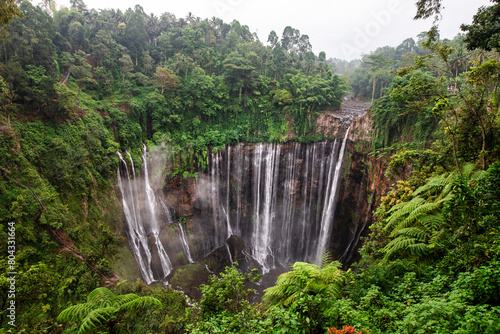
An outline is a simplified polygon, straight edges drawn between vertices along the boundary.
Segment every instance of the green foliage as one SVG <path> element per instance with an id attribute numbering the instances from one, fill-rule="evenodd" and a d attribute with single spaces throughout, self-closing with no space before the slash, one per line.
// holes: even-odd
<path id="1" fill-rule="evenodd" d="M 58 317 L 58 321 L 65 322 L 75 322 L 80 323 L 78 333 L 92 333 L 100 328 L 107 327 L 112 330 L 113 326 L 122 326 L 121 322 L 123 318 L 139 309 L 145 308 L 160 307 L 162 306 L 161 302 L 155 298 L 147 296 L 140 297 L 134 294 L 116 295 L 108 289 L 103 287 L 93 290 L 87 297 L 87 302 L 69 307 L 60 313 Z"/>
<path id="2" fill-rule="evenodd" d="M 168 333 L 176 333 L 184 331 L 184 327 L 188 317 L 188 308 L 187 299 L 185 295 L 168 287 L 166 289 L 163 285 L 149 286 L 139 279 L 135 282 L 120 282 L 116 290 L 118 295 L 131 294 L 136 294 L 143 297 L 154 298 L 161 302 L 162 307 L 156 307 L 148 309 L 147 312 L 133 312 L 125 318 L 129 332 L 134 333 L 154 333 L 164 331 Z"/>
<path id="3" fill-rule="evenodd" d="M 394 143 L 410 141 L 421 142 L 429 139 L 436 126 L 436 121 L 432 115 L 420 112 L 416 112 L 416 110 L 426 110 L 428 102 L 424 101 L 417 101 L 414 95 L 421 92 L 423 88 L 435 80 L 429 74 L 419 71 L 414 71 L 402 77 L 395 77 L 387 88 L 388 94 L 375 101 L 371 108 L 373 115 L 373 125 L 375 133 L 373 145 L 376 149 L 393 145 Z M 418 107 L 410 106 L 408 100 L 418 103 Z"/>
<path id="4" fill-rule="evenodd" d="M 336 262 L 331 262 L 330 256 L 325 256 L 321 267 L 316 265 L 302 262 L 297 262 L 291 267 L 291 271 L 281 274 L 278 278 L 275 286 L 266 289 L 262 300 L 269 302 L 272 306 L 270 310 L 283 308 L 294 315 L 295 321 L 301 323 L 303 333 L 312 333 L 324 328 L 326 319 L 324 313 L 328 309 L 332 302 L 341 297 L 341 288 L 346 279 L 345 273 L 340 269 L 340 263 Z"/>
<path id="5" fill-rule="evenodd" d="M 489 7 L 481 7 L 474 16 L 472 24 L 468 25 L 464 24 L 461 25 L 461 30 L 467 32 L 465 41 L 469 50 L 471 50 L 479 48 L 485 50 L 500 50 L 500 44 L 499 35 L 500 31 L 497 23 L 500 16 L 500 4 L 496 1 L 491 1 L 498 3 Z"/>
<path id="6" fill-rule="evenodd" d="M 428 180 L 426 184 L 413 191 L 411 200 L 405 201 L 395 205 L 387 211 L 388 216 L 384 221 L 385 225 L 384 229 L 390 232 L 391 241 L 382 250 L 387 258 L 397 254 L 399 256 L 408 256 L 407 253 L 418 258 L 428 257 L 432 254 L 440 253 L 445 246 L 442 241 L 448 236 L 443 209 L 451 203 L 454 198 L 462 198 L 461 194 L 457 194 L 457 188 L 453 189 L 453 183 L 457 176 L 456 174 L 452 174 L 434 177 Z M 466 166 L 462 173 L 470 177 L 470 182 L 474 183 L 484 177 L 484 173 L 481 172 L 472 174 L 471 169 Z"/>
<path id="7" fill-rule="evenodd" d="M 220 277 L 212 276 L 209 279 L 209 284 L 200 286 L 202 296 L 200 302 L 200 314 L 204 317 L 217 314 L 224 311 L 235 314 L 240 312 L 246 308 L 249 300 L 256 292 L 252 289 L 246 288 L 245 285 L 248 282 L 255 282 L 259 280 L 261 276 L 254 273 L 254 272 L 245 274 L 240 272 L 235 265 L 231 267 L 226 267 L 224 272 L 220 274 Z"/>
<path id="8" fill-rule="evenodd" d="M 313 264 L 302 262 L 297 262 L 292 265 L 292 270 L 279 276 L 275 286 L 265 290 L 265 294 L 262 299 L 273 304 L 288 306 L 296 306 L 298 300 L 304 295 L 323 295 L 328 298 L 340 298 L 340 288 L 345 279 L 344 273 L 339 268 L 341 263 L 335 262 L 331 262 L 322 267 Z"/>
<path id="9" fill-rule="evenodd" d="M 5 39 L 5 32 L 4 30 L 6 25 L 16 16 L 20 15 L 16 2 L 13 0 L 7 0 L 0 5 L 0 27 L 1 25 L 0 36 Z"/>
<path id="10" fill-rule="evenodd" d="M 364 246 L 362 252 L 364 260 L 357 268 L 357 272 L 343 292 L 348 299 L 337 300 L 326 313 L 330 318 L 332 325 L 337 327 L 349 325 L 378 332 L 418 333 L 428 331 L 444 333 L 463 333 L 476 330 L 493 333 L 498 330 L 495 322 L 498 317 L 498 258 L 499 254 L 497 225 L 498 219 L 498 177 L 499 165 L 497 161 L 486 171 L 475 171 L 473 164 L 464 166 L 460 173 L 451 173 L 432 177 L 422 186 L 414 190 L 405 182 L 400 182 L 399 187 L 387 196 L 378 214 L 381 220 L 373 229 L 373 239 Z M 422 253 L 414 245 L 422 243 Z"/>
<path id="11" fill-rule="evenodd" d="M 240 312 L 235 314 L 227 311 L 222 311 L 217 314 L 212 314 L 206 317 L 201 321 L 192 326 L 188 326 L 186 332 L 198 334 L 209 333 L 227 333 L 236 334 L 243 333 L 247 334 L 252 333 L 273 333 L 265 327 L 266 323 L 264 323 L 264 314 L 256 307 L 249 305 L 245 309 Z"/>

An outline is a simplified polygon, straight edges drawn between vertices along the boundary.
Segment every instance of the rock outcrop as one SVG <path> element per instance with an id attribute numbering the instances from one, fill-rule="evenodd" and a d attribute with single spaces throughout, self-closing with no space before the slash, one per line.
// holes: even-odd
<path id="1" fill-rule="evenodd" d="M 344 102 L 343 109 L 336 111 L 330 111 L 319 115 L 316 122 L 316 131 L 323 134 L 328 138 L 334 139 L 337 138 L 343 138 L 347 129 L 350 127 L 355 131 L 350 131 L 349 138 L 351 141 L 355 141 L 356 137 L 355 133 L 362 131 L 363 127 L 356 123 L 357 120 L 367 114 L 367 111 L 369 107 L 369 103 L 358 102 L 349 100 Z M 371 125 L 368 121 L 367 126 Z M 369 134 L 368 130 L 365 134 Z"/>

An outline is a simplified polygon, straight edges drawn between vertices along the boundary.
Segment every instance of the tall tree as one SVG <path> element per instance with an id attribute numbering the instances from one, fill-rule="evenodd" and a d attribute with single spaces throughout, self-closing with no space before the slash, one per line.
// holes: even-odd
<path id="1" fill-rule="evenodd" d="M 0 38 L 6 38 L 7 34 L 6 32 L 6 28 L 9 23 L 15 16 L 19 16 L 21 14 L 20 13 L 17 6 L 16 0 L 5 0 L 1 2 L 0 3 Z"/>
<path id="2" fill-rule="evenodd" d="M 279 38 L 274 30 L 272 30 L 269 35 L 268 38 L 267 42 L 270 43 L 271 47 L 274 48 L 278 44 L 279 40 Z"/>
<path id="3" fill-rule="evenodd" d="M 500 51 L 500 26 L 498 23 L 500 20 L 500 0 L 491 0 L 498 4 L 488 7 L 481 7 L 475 16 L 474 14 L 473 23 L 469 25 L 461 24 L 461 30 L 467 32 L 465 41 L 468 49 L 471 50 L 478 48 L 490 51 L 491 50 L 495 50 Z"/>
<path id="4" fill-rule="evenodd" d="M 128 16 L 124 33 L 125 38 L 123 42 L 126 47 L 130 50 L 131 54 L 134 58 L 136 67 L 138 64 L 139 57 L 146 48 L 148 38 L 147 27 L 146 23 L 145 16 L 140 5 L 137 9 Z"/>
<path id="5" fill-rule="evenodd" d="M 166 67 L 162 67 L 158 66 L 155 73 L 154 74 L 156 81 L 161 88 L 161 95 L 163 95 L 165 90 L 171 90 L 177 88 L 178 78 L 171 70 Z"/>
<path id="6" fill-rule="evenodd" d="M 295 29 L 290 26 L 286 26 L 284 30 L 282 35 L 281 44 L 282 47 L 285 51 L 296 50 L 297 47 L 299 43 L 300 38 L 300 34 L 299 30 Z"/>
<path id="7" fill-rule="evenodd" d="M 372 90 L 371 103 L 373 104 L 375 98 L 375 94 L 378 81 L 385 77 L 387 77 L 391 71 L 390 66 L 391 60 L 386 58 L 384 54 L 373 54 L 368 56 L 367 62 L 370 66 L 370 72 L 372 75 Z"/>
<path id="8" fill-rule="evenodd" d="M 417 12 L 414 19 L 426 19 L 434 16 L 434 22 L 436 23 L 439 19 L 441 15 L 442 5 L 441 0 L 417 0 L 416 4 L 417 8 Z"/>

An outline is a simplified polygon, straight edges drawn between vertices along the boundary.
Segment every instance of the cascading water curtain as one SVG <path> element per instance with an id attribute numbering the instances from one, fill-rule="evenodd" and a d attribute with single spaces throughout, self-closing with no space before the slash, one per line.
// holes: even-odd
<path id="1" fill-rule="evenodd" d="M 214 248 L 205 250 L 208 252 L 225 244 L 225 240 L 234 233 L 243 239 L 250 255 L 259 262 L 265 274 L 278 265 L 284 267 L 295 261 L 319 262 L 322 254 L 328 247 L 335 211 L 337 192 L 341 179 L 341 171 L 348 133 L 343 140 L 331 142 L 324 141 L 312 144 L 289 143 L 285 144 L 272 144 L 264 143 L 230 146 L 211 154 L 208 173 L 210 180 L 210 198 L 212 225 L 207 224 L 210 228 L 205 235 L 216 239 L 209 244 Z"/>
<path id="2" fill-rule="evenodd" d="M 120 152 L 117 152 L 121 162 L 117 172 L 119 188 L 122 195 L 122 203 L 127 226 L 126 230 L 129 242 L 130 248 L 138 264 L 140 273 L 146 283 L 149 284 L 155 281 L 164 279 L 172 270 L 172 264 L 168 255 L 160 239 L 160 233 L 162 226 L 159 220 L 158 201 L 150 184 L 147 158 L 146 156 L 147 150 L 144 144 L 142 153 L 143 167 L 143 179 L 139 178 L 136 174 L 133 159 L 127 151 L 133 176 L 130 175 L 127 164 Z M 193 262 L 189 250 L 182 226 L 179 226 L 180 234 L 179 236 L 186 249 L 184 250 L 189 262 Z M 166 216 L 169 221 L 166 223 L 172 223 L 168 209 L 163 203 L 161 203 Z M 153 262 L 153 253 L 158 259 L 156 266 Z M 152 246 L 147 240 L 153 240 Z"/>

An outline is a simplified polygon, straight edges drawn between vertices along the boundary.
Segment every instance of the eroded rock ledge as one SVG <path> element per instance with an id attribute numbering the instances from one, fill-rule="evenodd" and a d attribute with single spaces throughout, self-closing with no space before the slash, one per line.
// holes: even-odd
<path id="1" fill-rule="evenodd" d="M 318 116 L 316 123 L 316 130 L 321 133 L 322 133 L 328 138 L 343 138 L 347 130 L 351 125 L 351 130 L 348 137 L 349 140 L 358 142 L 361 141 L 370 141 L 371 139 L 370 133 L 371 123 L 368 111 L 370 104 L 348 100 L 344 102 L 342 110 L 327 112 Z"/>

